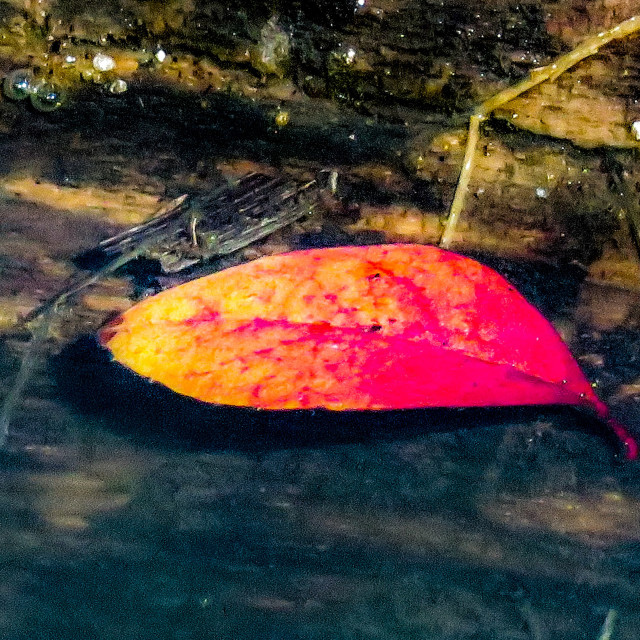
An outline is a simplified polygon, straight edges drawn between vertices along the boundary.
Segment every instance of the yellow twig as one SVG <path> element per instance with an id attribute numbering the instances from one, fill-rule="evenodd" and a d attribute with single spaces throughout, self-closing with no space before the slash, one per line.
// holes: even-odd
<path id="1" fill-rule="evenodd" d="M 470 119 L 467 143 L 462 168 L 459 177 L 458 182 L 450 210 L 440 241 L 440 246 L 444 248 L 448 248 L 453 238 L 459 217 L 464 207 L 464 202 L 473 167 L 474 156 L 479 138 L 480 130 L 480 124 L 483 119 L 481 115 L 473 114 Z"/>

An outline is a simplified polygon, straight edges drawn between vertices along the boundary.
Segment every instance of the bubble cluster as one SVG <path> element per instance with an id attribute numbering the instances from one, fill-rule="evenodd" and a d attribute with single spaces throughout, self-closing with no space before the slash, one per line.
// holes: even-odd
<path id="1" fill-rule="evenodd" d="M 20 101 L 28 98 L 35 109 L 42 112 L 50 112 L 56 110 L 64 103 L 65 97 L 65 93 L 63 89 L 57 85 L 41 78 L 36 78 L 31 70 L 27 68 L 14 70 L 5 77 L 2 85 L 2 89 L 6 97 L 12 100 Z"/>

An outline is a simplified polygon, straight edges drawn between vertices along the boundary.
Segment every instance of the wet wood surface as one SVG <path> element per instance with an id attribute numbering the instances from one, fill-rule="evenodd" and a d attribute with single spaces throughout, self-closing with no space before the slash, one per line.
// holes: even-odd
<path id="1" fill-rule="evenodd" d="M 450 638 L 595 639 L 610 608 L 618 612 L 614 638 L 638 638 L 640 479 L 637 465 L 616 462 L 611 444 L 579 415 L 552 412 L 421 415 L 418 420 L 366 424 L 347 435 L 338 420 L 315 433 L 281 434 L 252 430 L 237 416 L 226 417 L 222 436 L 211 438 L 210 427 L 172 410 L 159 396 L 144 405 L 133 389 L 127 402 L 112 400 L 113 390 L 78 341 L 136 297 L 173 282 L 144 270 L 143 277 L 121 274 L 97 285 L 58 316 L 12 424 L 8 445 L 0 455 L 1 635 L 9 639 L 63 637 L 101 638 Z M 319 1 L 310 3 L 253 3 L 244 14 L 221 3 L 93 3 L 91 17 L 74 3 L 44 5 L 47 21 L 28 4 L 4 3 L 3 71 L 44 64 L 56 41 L 78 52 L 120 51 L 128 91 L 115 95 L 104 80 L 80 80 L 67 71 L 68 103 L 52 113 L 40 113 L 23 102 L 0 101 L 0 330 L 0 371 L 5 392 L 10 388 L 28 337 L 18 318 L 62 287 L 77 270 L 71 257 L 131 223 L 151 215 L 157 204 L 185 192 L 199 193 L 251 169 L 279 170 L 298 178 L 327 167 L 339 170 L 345 207 L 324 210 L 247 250 L 237 261 L 296 248 L 391 241 L 435 242 L 457 178 L 468 108 L 585 37 L 638 11 L 634 2 L 473 3 L 373 0 L 362 5 Z M 635 203 L 620 200 L 610 181 L 616 162 L 633 193 L 639 170 L 633 150 L 606 147 L 611 137 L 636 119 L 638 42 L 632 39 L 606 49 L 559 83 L 561 90 L 605 105 L 589 113 L 604 139 L 594 148 L 578 136 L 572 102 L 560 103 L 545 138 L 495 118 L 483 130 L 482 149 L 455 249 L 482 260 L 507 277 L 553 322 L 614 414 L 640 433 L 640 347 L 637 256 L 622 211 Z M 291 54 L 271 69 L 256 61 L 255 48 L 271 43 L 288 34 Z M 530 96 L 517 107 L 533 119 L 541 100 Z M 166 64 L 147 60 L 160 46 L 169 54 Z"/>

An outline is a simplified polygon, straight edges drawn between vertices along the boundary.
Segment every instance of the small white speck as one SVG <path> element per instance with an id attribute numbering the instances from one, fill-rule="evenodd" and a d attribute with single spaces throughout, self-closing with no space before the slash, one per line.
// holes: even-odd
<path id="1" fill-rule="evenodd" d="M 161 63 L 165 60 L 167 56 L 166 52 L 162 49 L 159 49 L 155 54 L 156 59 Z"/>
<path id="2" fill-rule="evenodd" d="M 352 64 L 355 60 L 356 56 L 356 50 L 353 48 L 349 48 L 346 54 L 346 61 L 348 64 Z"/>
<path id="3" fill-rule="evenodd" d="M 116 66 L 115 60 L 107 54 L 100 52 L 94 56 L 92 63 L 94 69 L 101 72 L 106 72 L 114 69 Z"/>
<path id="4" fill-rule="evenodd" d="M 356 137 L 356 135 L 355 134 L 351 134 L 348 136 L 349 140 L 355 141 Z"/>
<path id="5" fill-rule="evenodd" d="M 640 120 L 638 120 L 633 122 L 631 126 L 631 130 L 634 136 L 637 141 L 640 141 Z"/>
<path id="6" fill-rule="evenodd" d="M 67 55 L 64 60 L 66 64 L 72 64 L 76 62 L 76 57 L 72 55 Z"/>
<path id="7" fill-rule="evenodd" d="M 542 187 L 537 187 L 535 191 L 536 196 L 539 198 L 544 199 L 548 197 L 548 190 Z"/>

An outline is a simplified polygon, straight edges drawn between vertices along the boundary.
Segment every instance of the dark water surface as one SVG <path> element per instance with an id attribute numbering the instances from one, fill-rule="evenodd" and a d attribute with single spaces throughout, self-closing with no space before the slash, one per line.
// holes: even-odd
<path id="1" fill-rule="evenodd" d="M 8 446 L 0 455 L 0 636 L 3 640 L 42 639 L 326 639 L 595 639 L 609 611 L 617 612 L 614 639 L 640 638 L 640 466 L 616 460 L 614 447 L 586 419 L 569 412 L 544 411 L 449 414 L 398 414 L 385 422 L 370 413 L 349 423 L 349 434 L 339 418 L 298 418 L 295 433 L 271 433 L 267 425 L 251 432 L 241 413 L 220 414 L 215 424 L 224 436 L 210 438 L 211 423 L 194 423 L 193 416 L 161 398 L 155 405 L 117 399 L 109 379 L 91 375 L 94 365 L 78 351 L 53 357 L 65 343 L 77 343 L 79 330 L 70 328 L 53 338 L 13 418 Z M 619 416 L 640 432 L 637 381 L 640 377 L 640 333 L 633 318 L 611 329 L 598 328 L 578 318 L 580 283 L 571 269 L 488 261 L 523 287 L 525 294 L 562 328 L 587 372 Z M 36 175 L 62 183 L 97 181 L 101 168 L 121 164 L 177 189 L 198 158 L 189 158 L 184 138 L 175 157 L 142 152 L 150 137 L 117 158 L 78 152 L 44 125 L 40 136 L 49 146 L 39 147 L 26 135 L 3 173 L 40 162 Z M 32 253 L 18 261 L 22 240 L 61 260 L 106 232 L 96 221 L 71 223 L 60 216 L 43 225 L 43 207 L 4 199 L 4 238 L 15 237 L 16 244 L 5 243 L 4 296 L 33 289 L 55 290 L 57 276 L 46 277 Z M 348 161 L 379 159 L 402 141 L 391 128 L 373 128 L 363 148 Z M 25 335 L 12 335 L 2 345 L 0 369 L 6 392 L 14 378 Z M 588 304 L 604 310 L 613 298 L 606 293 Z M 279 149 L 265 143 L 255 149 L 262 160 Z M 219 158 L 220 149 L 202 145 L 197 154 Z M 617 291 L 633 311 L 635 294 Z M 67 320 L 84 328 L 82 311 Z M 23 212 L 8 224 L 17 206 Z"/>
<path id="2" fill-rule="evenodd" d="M 637 465 L 614 463 L 611 448 L 594 434 L 562 430 L 573 418 L 541 416 L 467 431 L 381 435 L 340 444 L 323 441 L 297 446 L 276 440 L 252 449 L 244 443 L 202 450 L 171 436 L 128 434 L 106 416 L 87 415 L 61 403 L 40 377 L 16 419 L 14 446 L 2 455 L 1 571 L 3 608 L 0 623 L 3 638 L 416 638 L 594 638 L 610 607 L 620 615 L 616 638 L 635 638 L 640 626 L 638 609 L 640 505 Z"/>
<path id="3" fill-rule="evenodd" d="M 291 433 L 251 424 L 241 412 L 229 412 L 206 424 L 158 393 L 155 405 L 130 386 L 128 397 L 115 395 L 118 380 L 97 375 L 98 360 L 77 345 L 44 362 L 35 374 L 13 422 L 10 444 L 0 457 L 0 558 L 1 635 L 8 640 L 27 638 L 595 638 L 609 609 L 618 612 L 615 638 L 636 638 L 640 630 L 640 475 L 637 464 L 616 461 L 613 446 L 586 419 L 568 412 L 399 413 L 384 419 L 363 413 L 362 421 L 299 416 Z M 599 333 L 581 330 L 573 343 L 599 365 L 589 372 L 608 390 L 633 377 L 639 334 L 632 329 Z M 639 415 L 632 400 L 618 401 L 617 412 L 637 426 Z M 3 356 L 3 377 L 9 381 L 17 363 L 9 342 Z"/>

